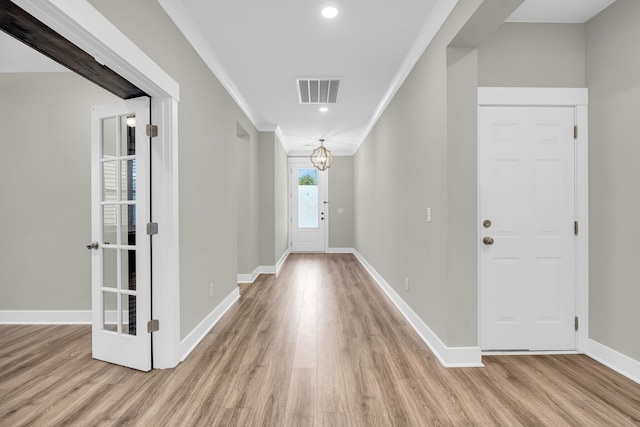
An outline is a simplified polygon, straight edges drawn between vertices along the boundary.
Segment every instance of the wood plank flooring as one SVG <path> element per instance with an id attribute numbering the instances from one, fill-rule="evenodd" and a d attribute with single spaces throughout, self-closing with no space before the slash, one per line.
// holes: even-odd
<path id="1" fill-rule="evenodd" d="M 187 359 L 174 370 L 159 370 L 143 373 L 91 359 L 90 326 L 0 326 L 0 426 L 332 426 L 499 426 L 640 426 L 640 386 L 585 356 L 507 356 L 483 358 L 486 368 L 444 369 L 352 255 L 292 254 L 278 276 L 261 276 L 256 283 L 241 287 L 242 297 Z"/>

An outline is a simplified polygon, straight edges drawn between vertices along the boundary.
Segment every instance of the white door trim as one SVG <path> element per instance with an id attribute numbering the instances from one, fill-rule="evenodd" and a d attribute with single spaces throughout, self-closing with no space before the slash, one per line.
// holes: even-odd
<path id="1" fill-rule="evenodd" d="M 567 106 L 574 107 L 576 111 L 576 123 L 578 127 L 578 132 L 576 144 L 576 216 L 579 226 L 576 247 L 576 270 L 577 279 L 576 300 L 577 315 L 579 319 L 579 327 L 577 335 L 577 349 L 579 353 L 586 353 L 588 340 L 589 314 L 589 248 L 588 197 L 588 88 L 517 88 L 479 87 L 478 92 L 478 107 L 489 106 Z M 478 276 L 478 295 L 480 295 L 480 250 L 477 254 Z M 480 337 L 480 315 L 482 308 L 478 296 L 478 337 Z M 478 196 L 477 216 L 480 222 L 480 200 Z M 478 195 L 480 194 L 480 180 L 478 175 Z M 479 243 L 481 230 L 478 229 L 477 240 Z M 477 158 L 479 163 L 480 157 L 478 152 Z"/>
<path id="2" fill-rule="evenodd" d="M 173 368 L 180 362 L 180 302 L 179 295 L 178 150 L 178 116 L 179 84 L 110 22 L 86 1 L 70 0 L 13 0 L 16 4 L 151 96 L 152 100 L 152 120 L 159 128 L 159 136 L 154 138 L 152 146 L 152 219 L 159 224 L 159 234 L 153 237 L 153 262 L 152 267 L 153 285 L 152 309 L 154 318 L 160 320 L 160 331 L 153 334 L 153 354 L 154 368 Z"/>
<path id="3" fill-rule="evenodd" d="M 534 88 L 526 87 L 522 88 L 516 87 L 508 87 L 504 88 L 496 87 L 478 87 L 478 102 L 479 106 L 574 106 L 588 106 L 588 88 Z"/>

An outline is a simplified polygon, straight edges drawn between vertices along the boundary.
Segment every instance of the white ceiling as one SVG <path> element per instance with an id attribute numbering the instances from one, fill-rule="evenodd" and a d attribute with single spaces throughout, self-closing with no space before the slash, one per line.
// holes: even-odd
<path id="1" fill-rule="evenodd" d="M 203 55 L 239 102 L 260 130 L 269 130 L 279 127 L 291 154 L 307 154 L 320 138 L 325 138 L 327 147 L 337 154 L 353 154 L 447 15 L 456 2 L 451 0 L 268 0 L 219 1 L 181 0 L 183 9 L 167 7 L 168 0 L 160 1 L 185 34 Z M 615 0 L 526 0 L 510 19 L 523 22 L 585 22 Z M 299 105 L 296 91 L 296 78 L 337 78 L 342 79 L 337 103 L 329 106 L 329 113 L 319 113 L 317 105 Z M 338 7 L 339 15 L 333 21 L 321 17 L 320 10 L 327 5 Z"/>
<path id="2" fill-rule="evenodd" d="M 616 0 L 527 0 L 508 18 L 507 22 L 527 22 L 550 23 L 584 23 L 612 4 Z"/>
<path id="3" fill-rule="evenodd" d="M 352 154 L 365 137 L 454 5 L 458 0 L 238 0 L 232 1 L 158 0 L 257 127 L 261 130 L 275 130 L 282 136 L 290 154 L 308 154 L 319 138 L 325 138 L 327 146 L 336 154 Z M 526 0 L 508 20 L 514 22 L 585 22 L 616 0 Z M 0 32 L 0 72 L 67 71 L 63 67 Z M 341 80 L 337 103 L 329 105 L 329 113 L 320 113 L 317 105 L 299 105 L 297 96 L 296 78 L 337 78 Z M 329 4 L 340 9 L 337 18 L 327 21 L 319 12 Z"/>
<path id="4" fill-rule="evenodd" d="M 246 103 L 250 106 L 259 129 L 272 129 L 279 125 L 291 154 L 308 153 L 320 138 L 326 138 L 328 147 L 336 154 L 352 154 L 362 139 L 367 126 L 409 51 L 423 29 L 436 0 L 337 0 L 328 2 L 323 0 L 250 0 L 220 1 L 182 0 L 182 4 Z M 337 103 L 329 105 L 329 112 L 320 114 L 318 105 L 299 105 L 296 89 L 296 78 L 336 78 L 341 80 Z M 328 4 L 336 6 L 340 13 L 334 20 L 321 17 L 321 9 Z"/>

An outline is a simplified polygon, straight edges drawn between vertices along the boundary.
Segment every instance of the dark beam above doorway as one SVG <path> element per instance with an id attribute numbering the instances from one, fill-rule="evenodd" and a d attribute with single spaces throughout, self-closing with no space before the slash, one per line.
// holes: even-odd
<path id="1" fill-rule="evenodd" d="M 149 95 L 109 68 L 99 63 L 90 55 L 69 41 L 9 0 L 0 0 L 0 29 L 10 35 L 55 61 L 115 95 L 123 99 L 127 99 Z"/>

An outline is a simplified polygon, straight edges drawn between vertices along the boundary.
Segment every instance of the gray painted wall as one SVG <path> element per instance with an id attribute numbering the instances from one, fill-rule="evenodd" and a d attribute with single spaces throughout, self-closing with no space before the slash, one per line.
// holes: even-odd
<path id="1" fill-rule="evenodd" d="M 585 87 L 585 24 L 534 24 L 504 23 L 482 40 L 478 40 L 478 48 L 449 48 L 447 52 L 448 64 L 447 72 L 448 150 L 448 261 L 447 314 L 447 345 L 452 346 L 477 345 L 477 208 L 477 157 L 476 153 L 477 129 L 477 86 L 557 87 Z"/>
<path id="2" fill-rule="evenodd" d="M 274 153 L 275 168 L 274 172 L 275 176 L 274 196 L 275 202 L 275 230 L 274 228 L 275 236 L 274 242 L 275 246 L 275 261 L 277 262 L 289 248 L 289 218 L 288 175 L 288 157 L 286 152 L 276 134 L 275 148 Z"/>
<path id="3" fill-rule="evenodd" d="M 452 346 L 478 345 L 477 320 L 478 301 L 477 268 L 477 143 L 477 71 L 478 63 L 477 50 L 472 48 L 447 48 L 447 55 L 447 209 L 447 315 L 447 345 Z M 439 221 L 437 216 L 433 219 Z"/>
<path id="4" fill-rule="evenodd" d="M 585 25 L 496 24 L 494 16 L 487 20 L 486 26 L 498 26 L 494 33 L 483 28 L 482 20 L 488 12 L 496 14 L 492 4 L 468 0 L 461 0 L 443 27 L 417 64 L 355 156 L 355 247 L 439 337 L 450 347 L 477 346 L 477 134 L 477 86 L 585 86 Z M 518 2 L 501 2 L 505 18 Z M 426 207 L 432 209 L 432 222 L 426 222 Z M 464 36 L 455 38 L 456 48 L 450 43 L 462 27 Z M 409 278 L 409 292 L 403 286 L 405 277 Z M 477 32 L 486 38 L 474 37 Z"/>
<path id="5" fill-rule="evenodd" d="M 236 138 L 235 176 L 236 184 L 237 235 L 238 243 L 237 252 L 238 274 L 251 274 L 259 264 L 259 210 L 258 187 L 258 141 L 249 135 Z"/>
<path id="6" fill-rule="evenodd" d="M 353 156 L 336 156 L 329 171 L 328 178 L 329 216 L 329 248 L 354 248 L 354 160 Z M 342 213 L 338 211 L 342 208 Z"/>
<path id="7" fill-rule="evenodd" d="M 181 337 L 185 337 L 237 287 L 237 244 L 236 186 L 229 180 L 236 176 L 234 159 L 236 155 L 236 123 L 240 124 L 255 142 L 258 136 L 255 128 L 158 4 L 152 0 L 141 0 L 134 2 L 123 0 L 90 0 L 93 5 L 180 84 L 179 129 L 180 255 L 180 285 Z M 208 287 L 211 282 L 214 286 L 214 294 L 210 297 Z"/>
<path id="8" fill-rule="evenodd" d="M 519 86 L 524 87 L 585 87 L 585 24 L 541 24 L 505 23 L 478 47 L 478 81 L 480 86 L 499 87 Z"/>
<path id="9" fill-rule="evenodd" d="M 481 86 L 589 87 L 590 208 L 590 338 L 640 361 L 640 341 L 628 338 L 636 334 L 635 327 L 640 321 L 636 302 L 640 300 L 640 289 L 636 284 L 640 270 L 634 256 L 640 231 L 634 213 L 640 205 L 640 199 L 635 184 L 640 178 L 634 159 L 640 154 L 638 145 L 630 142 L 628 135 L 633 133 L 632 125 L 640 114 L 640 61 L 640 30 L 634 17 L 640 16 L 640 3 L 629 0 L 619 0 L 586 24 L 520 24 L 506 23 L 478 48 L 478 79 Z"/>
<path id="10" fill-rule="evenodd" d="M 260 266 L 274 266 L 288 248 L 288 164 L 287 155 L 277 135 L 273 132 L 259 132 L 259 155 L 261 160 L 259 166 L 260 234 L 259 244 Z"/>
<path id="11" fill-rule="evenodd" d="M 259 156 L 261 160 L 259 164 L 259 187 L 260 217 L 259 222 L 260 226 L 259 255 L 260 265 L 267 266 L 275 265 L 275 162 L 269 160 L 275 158 L 276 136 L 274 132 L 259 132 Z"/>
<path id="12" fill-rule="evenodd" d="M 0 198 L 2 204 L 0 214 L 0 310 L 91 310 L 91 258 L 84 246 L 91 238 L 90 200 L 91 158 L 91 109 L 93 105 L 113 103 L 117 98 L 73 73 L 31 73 L 27 74 L 0 74 Z"/>
<path id="13" fill-rule="evenodd" d="M 618 0 L 586 25 L 587 66 L 586 71 L 589 90 L 590 212 L 590 337 L 640 362 L 640 342 L 638 338 L 640 290 L 638 283 L 640 272 L 638 244 L 640 237 L 640 223 L 637 218 L 640 207 L 640 194 L 638 187 L 640 172 L 638 165 L 640 154 L 636 125 L 640 116 L 640 28 L 638 24 L 640 4 L 637 0 Z"/>
<path id="14" fill-rule="evenodd" d="M 449 68 L 449 176 L 450 260 L 463 258 L 469 267 L 461 269 L 450 263 L 449 272 L 449 287 L 448 316 L 449 326 L 448 345 L 462 345 L 467 342 L 477 342 L 477 322 L 465 317 L 464 312 L 473 313 L 477 318 L 477 268 L 476 264 L 477 208 L 477 160 L 476 151 L 477 93 L 473 85 L 484 87 L 585 87 L 585 24 L 548 24 L 504 23 L 479 44 L 476 52 L 460 49 L 451 49 L 452 62 Z M 473 70 L 477 66 L 477 77 Z M 464 156 L 464 152 L 474 154 Z"/>
<path id="15" fill-rule="evenodd" d="M 447 316 L 448 280 L 448 247 L 447 94 L 447 45 L 480 5 L 480 1 L 461 0 L 414 68 L 356 154 L 354 159 L 355 205 L 355 247 L 409 305 L 422 320 L 446 343 L 450 324 Z M 464 313 L 455 322 L 475 324 L 474 312 Z M 475 180 L 474 171 L 463 171 L 461 178 Z M 476 267 L 462 261 L 454 265 L 461 269 Z M 432 223 L 426 220 L 426 207 L 432 208 Z M 471 338 L 460 345 L 475 345 L 476 337 Z M 405 277 L 409 279 L 409 292 L 404 289 Z M 467 155 L 475 156 L 475 151 Z"/>

